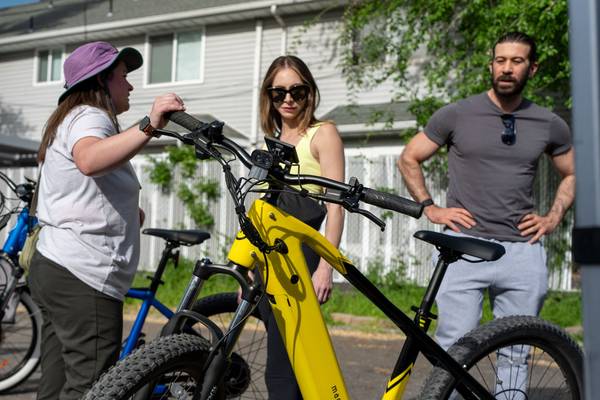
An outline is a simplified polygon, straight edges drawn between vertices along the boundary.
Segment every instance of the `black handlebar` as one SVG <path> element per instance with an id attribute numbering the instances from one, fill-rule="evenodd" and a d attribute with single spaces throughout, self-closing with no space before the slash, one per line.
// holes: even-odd
<path id="1" fill-rule="evenodd" d="M 17 184 L 8 177 L 7 175 L 0 171 L 0 179 L 6 183 L 13 193 L 21 200 L 29 204 L 30 204 L 32 199 L 36 184 L 35 182 L 26 178 L 30 182 L 19 184 Z"/>
<path id="2" fill-rule="evenodd" d="M 190 131 L 194 131 L 199 129 L 205 124 L 188 114 L 180 111 L 176 111 L 171 113 L 168 117 L 169 120 L 189 130 Z"/>
<path id="3" fill-rule="evenodd" d="M 209 124 L 200 121 L 185 112 L 172 112 L 168 117 L 169 120 L 191 131 L 190 135 L 186 135 L 182 138 L 187 142 L 191 139 L 197 145 L 204 147 L 212 143 L 217 143 L 234 153 L 246 167 L 252 168 L 253 163 L 249 154 L 245 149 L 233 141 L 223 136 L 214 134 L 215 124 L 223 124 L 216 122 Z M 359 185 L 359 199 L 364 202 L 375 206 L 394 211 L 416 218 L 421 217 L 424 206 L 409 199 L 392 194 L 378 191 Z M 346 193 L 353 193 L 357 190 L 357 186 L 347 184 L 319 176 L 286 174 L 277 178 L 287 184 L 300 185 L 315 184 L 322 187 Z"/>
<path id="4" fill-rule="evenodd" d="M 415 218 L 420 218 L 424 207 L 420 204 L 409 199 L 392 194 L 378 191 L 368 188 L 364 188 L 362 194 L 363 192 L 362 200 L 375 206 L 402 213 Z"/>

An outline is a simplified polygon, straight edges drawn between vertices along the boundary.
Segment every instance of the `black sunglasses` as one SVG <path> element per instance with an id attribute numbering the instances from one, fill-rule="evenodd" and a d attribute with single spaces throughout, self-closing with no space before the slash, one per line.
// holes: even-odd
<path id="1" fill-rule="evenodd" d="M 501 138 L 502 142 L 507 145 L 511 145 L 515 144 L 516 140 L 515 115 L 510 114 L 502 114 L 501 117 L 504 127 L 503 134 L 502 132 Z"/>
<path id="2" fill-rule="evenodd" d="M 283 103 L 288 93 L 291 95 L 292 99 L 296 102 L 300 102 L 306 99 L 308 95 L 309 91 L 308 85 L 296 85 L 292 87 L 288 90 L 284 88 L 280 87 L 272 87 L 267 89 L 268 94 L 269 93 L 271 100 L 274 104 L 279 104 Z"/>

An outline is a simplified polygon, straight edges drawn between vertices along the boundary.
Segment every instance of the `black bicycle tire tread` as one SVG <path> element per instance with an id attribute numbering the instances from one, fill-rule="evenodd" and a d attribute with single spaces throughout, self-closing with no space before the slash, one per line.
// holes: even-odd
<path id="1" fill-rule="evenodd" d="M 511 316 L 494 320 L 479 327 L 469 332 L 449 348 L 448 353 L 461 364 L 466 364 L 474 358 L 496 343 L 507 340 L 509 338 L 528 338 L 535 337 L 539 342 L 543 342 L 550 346 L 568 362 L 578 381 L 580 393 L 582 393 L 583 361 L 583 355 L 581 350 L 574 340 L 559 327 L 549 322 L 536 317 L 528 316 Z M 441 367 L 434 367 L 424 383 L 420 400 L 434 400 L 441 399 L 448 390 L 448 386 L 452 383 L 452 376 Z"/>
<path id="2" fill-rule="evenodd" d="M 125 394 L 134 387 L 145 377 L 164 365 L 164 364 L 185 354 L 194 353 L 208 353 L 209 345 L 206 340 L 197 336 L 186 334 L 178 334 L 160 338 L 144 345 L 139 348 L 105 372 L 84 397 L 85 400 L 121 400 Z M 202 362 L 199 358 L 197 362 Z"/>

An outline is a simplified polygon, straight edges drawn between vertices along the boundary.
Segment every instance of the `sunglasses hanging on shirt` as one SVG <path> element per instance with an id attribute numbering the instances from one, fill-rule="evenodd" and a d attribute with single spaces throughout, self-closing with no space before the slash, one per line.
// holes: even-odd
<path id="1" fill-rule="evenodd" d="M 306 99 L 308 95 L 309 91 L 308 85 L 302 85 L 296 85 L 290 88 L 289 90 L 281 87 L 273 87 L 266 89 L 269 95 L 272 102 L 276 105 L 283 103 L 288 93 L 291 95 L 292 99 L 296 102 L 300 102 Z"/>
<path id="2" fill-rule="evenodd" d="M 516 135 L 515 116 L 511 114 L 502 114 L 501 117 L 504 127 L 501 137 L 502 143 L 507 145 L 511 145 L 515 144 L 516 140 Z"/>

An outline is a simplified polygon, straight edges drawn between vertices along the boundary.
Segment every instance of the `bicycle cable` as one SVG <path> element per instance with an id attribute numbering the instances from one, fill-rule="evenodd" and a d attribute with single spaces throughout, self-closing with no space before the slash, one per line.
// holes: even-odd
<path id="1" fill-rule="evenodd" d="M 252 315 L 263 299 L 267 291 L 263 290 L 259 298 L 249 311 L 246 316 L 239 321 L 233 326 L 229 328 L 225 334 L 215 343 L 213 348 L 208 355 L 206 364 L 208 368 L 219 347 L 223 345 L 224 341 L 230 336 L 232 332 L 236 330 L 241 324 L 246 322 L 248 318 Z M 268 259 L 265 253 L 263 253 L 264 260 L 266 273 L 265 278 L 263 283 L 263 287 L 266 288 L 268 283 L 269 275 L 269 266 Z M 262 322 L 266 324 L 266 320 Z"/>

